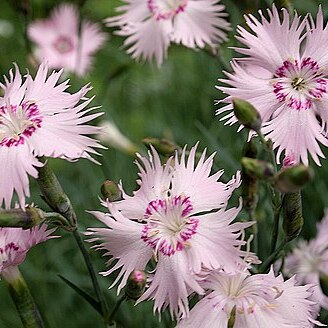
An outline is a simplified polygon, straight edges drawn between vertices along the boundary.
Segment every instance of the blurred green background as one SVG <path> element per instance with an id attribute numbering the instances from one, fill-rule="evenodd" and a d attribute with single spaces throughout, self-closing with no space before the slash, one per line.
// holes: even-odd
<path id="1" fill-rule="evenodd" d="M 229 47 L 237 43 L 233 38 L 235 25 L 243 23 L 243 14 L 258 8 L 266 8 L 272 1 L 221 0 L 226 7 L 233 29 L 230 33 L 230 41 L 222 45 L 218 56 L 212 56 L 210 51 L 195 51 L 179 46 L 170 46 L 167 60 L 160 69 L 148 63 L 135 63 L 122 48 L 123 38 L 113 34 L 113 29 L 103 28 L 110 34 L 110 38 L 104 47 L 96 54 L 93 71 L 82 79 L 70 75 L 72 92 L 90 81 L 94 88 L 89 95 L 97 95 L 92 105 L 101 105 L 105 114 L 100 120 L 112 120 L 126 136 L 142 147 L 140 142 L 145 136 L 165 137 L 182 146 L 187 143 L 190 147 L 200 140 L 200 149 L 207 147 L 210 154 L 216 150 L 215 169 L 225 168 L 225 181 L 240 168 L 241 149 L 247 137 L 246 132 L 236 133 L 237 126 L 225 127 L 215 115 L 214 101 L 223 97 L 215 87 L 218 78 L 223 77 L 222 70 L 229 70 L 229 62 L 234 53 Z M 21 269 L 44 316 L 48 327 L 102 327 L 102 320 L 85 301 L 59 279 L 60 273 L 86 290 L 91 291 L 91 284 L 81 256 L 71 235 L 64 231 L 58 231 L 62 238 L 50 241 L 32 250 Z M 102 151 L 102 167 L 85 160 L 71 163 L 61 160 L 49 160 L 77 211 L 81 230 L 100 224 L 84 210 L 102 210 L 98 198 L 101 183 L 106 179 L 121 180 L 129 193 L 136 188 L 135 181 L 137 171 L 132 157 L 110 147 L 108 151 Z M 15 61 L 24 72 L 25 67 L 30 69 L 24 38 L 25 18 L 17 9 L 18 1 L 0 0 L 0 75 L 7 74 Z M 323 159 L 321 168 L 312 165 L 316 174 L 315 181 L 308 185 L 303 194 L 305 225 L 302 233 L 306 239 L 315 235 L 315 222 L 321 219 L 324 209 L 328 204 L 328 165 Z M 135 307 L 131 301 L 122 305 L 117 315 L 118 323 L 123 327 L 174 327 L 167 314 L 163 314 L 161 322 L 152 313 L 152 302 L 143 303 Z M 263 186 L 261 190 L 261 206 L 256 214 L 259 224 L 260 257 L 266 257 L 272 218 L 267 191 Z M 100 22 L 105 18 L 114 15 L 114 9 L 121 3 L 116 0 L 86 0 L 81 9 L 83 17 Z M 8 294 L 5 282 L 0 282 L 0 327 L 9 328 L 21 327 L 12 302 Z M 31 6 L 31 19 L 45 17 L 61 1 L 47 0 L 20 1 Z M 296 9 L 304 15 L 308 12 L 315 14 L 320 1 L 305 1 L 299 0 L 294 3 Z M 111 305 L 116 299 L 116 287 L 109 291 L 110 278 L 98 277 Z M 35 182 L 31 181 L 32 200 L 42 208 L 48 209 L 40 197 Z M 105 262 L 100 253 L 90 250 L 98 271 L 105 270 Z M 328 4 L 323 10 L 328 13 Z"/>

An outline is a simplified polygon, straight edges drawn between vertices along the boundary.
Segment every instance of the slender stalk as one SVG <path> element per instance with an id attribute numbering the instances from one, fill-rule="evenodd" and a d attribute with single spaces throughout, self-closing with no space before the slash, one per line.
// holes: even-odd
<path id="1" fill-rule="evenodd" d="M 73 234 L 73 235 L 76 241 L 81 252 L 88 270 L 90 277 L 92 281 L 95 292 L 100 303 L 105 323 L 111 322 L 108 318 L 108 308 L 107 303 L 99 285 L 96 273 L 92 262 L 89 254 L 84 244 L 79 231 L 74 229 Z"/>
<path id="2" fill-rule="evenodd" d="M 273 149 L 270 147 L 269 147 L 268 143 L 265 139 L 264 136 L 261 131 L 258 131 L 257 133 L 260 139 L 260 141 L 263 145 L 265 149 L 269 154 L 270 155 L 270 159 L 274 168 L 275 173 L 277 173 L 277 168 L 275 156 Z"/>
<path id="3" fill-rule="evenodd" d="M 273 253 L 263 262 L 260 268 L 259 272 L 261 273 L 265 273 L 269 271 L 271 265 L 273 264 L 280 253 L 284 248 L 287 244 L 289 242 L 285 239 L 286 240 L 283 240 Z"/>
<path id="4" fill-rule="evenodd" d="M 110 325 L 113 325 L 114 324 L 114 320 L 113 320 L 115 316 L 115 315 L 123 301 L 127 299 L 126 295 L 124 295 L 120 297 L 117 301 L 114 307 L 109 316 L 108 323 L 109 321 Z"/>
<path id="5" fill-rule="evenodd" d="M 3 270 L 2 276 L 8 283 L 8 287 L 11 297 L 14 302 L 24 328 L 44 328 L 45 326 L 42 320 L 41 316 L 37 307 L 30 292 L 25 280 L 17 267 L 11 267 Z"/>
<path id="6" fill-rule="evenodd" d="M 254 236 L 253 243 L 253 248 L 252 248 L 254 253 L 257 254 L 258 252 L 258 232 L 257 221 L 254 216 L 254 210 L 249 210 L 248 213 L 249 217 L 249 221 L 254 221 L 255 223 L 252 227 L 252 232 Z"/>
<path id="7" fill-rule="evenodd" d="M 66 195 L 54 173 L 46 161 L 42 157 L 41 161 L 46 164 L 38 169 L 39 175 L 37 180 L 45 200 L 49 206 L 67 219 L 72 229 L 73 235 L 82 255 L 88 270 L 93 286 L 97 298 L 101 305 L 104 321 L 106 325 L 108 322 L 108 307 L 104 296 L 99 285 L 96 273 L 89 254 L 83 243 L 80 233 L 78 230 L 76 214 L 68 196 Z"/>
<path id="8" fill-rule="evenodd" d="M 275 250 L 277 245 L 279 232 L 280 214 L 281 212 L 280 207 L 278 211 L 277 209 L 274 213 L 274 215 L 273 224 L 274 224 L 272 233 L 271 244 L 270 253 L 272 254 Z"/>
<path id="9" fill-rule="evenodd" d="M 271 186 L 269 186 L 272 197 L 273 217 L 273 228 L 271 242 L 271 246 L 270 251 L 271 255 L 274 254 L 277 246 L 279 235 L 279 228 L 280 218 L 282 203 L 282 198 L 281 193 L 277 191 L 270 185 Z M 267 141 L 265 139 L 261 131 L 259 131 L 258 134 L 259 138 L 265 149 L 269 154 L 270 155 L 270 159 L 274 168 L 274 173 L 277 174 L 277 168 L 275 156 L 273 149 L 269 146 Z"/>

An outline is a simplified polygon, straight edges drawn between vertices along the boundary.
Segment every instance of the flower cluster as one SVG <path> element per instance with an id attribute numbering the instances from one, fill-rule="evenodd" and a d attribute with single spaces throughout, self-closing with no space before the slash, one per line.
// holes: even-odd
<path id="1" fill-rule="evenodd" d="M 92 62 L 92 55 L 102 46 L 106 39 L 106 34 L 102 32 L 100 25 L 84 20 L 81 23 L 81 27 L 79 27 L 79 13 L 76 7 L 70 4 L 61 4 L 52 11 L 50 18 L 41 20 L 37 20 L 31 23 L 28 28 L 28 33 L 29 37 L 37 46 L 37 50 L 36 54 L 41 62 L 47 62 L 48 66 L 52 68 L 59 69 L 64 68 L 68 71 L 73 72 L 80 76 L 85 75 L 90 69 Z"/>
<path id="2" fill-rule="evenodd" d="M 248 29 L 241 26 L 237 28 L 239 35 L 236 39 L 245 46 L 235 50 L 246 56 L 233 60 L 232 65 L 233 73 L 226 73 L 228 79 L 220 79 L 228 86 L 218 86 L 219 89 L 229 96 L 217 103 L 225 105 L 217 110 L 217 114 L 228 113 L 221 119 L 226 120 L 226 124 L 233 124 L 237 121 L 232 111 L 231 97 L 243 98 L 253 104 L 260 113 L 263 123 L 262 133 L 273 140 L 274 148 L 278 148 L 277 157 L 278 164 L 282 151 L 286 154 L 293 153 L 296 161 L 308 165 L 308 152 L 319 166 L 320 164 L 319 157 L 324 157 L 318 143 L 328 146 L 328 141 L 326 137 L 328 118 L 326 108 L 328 104 L 327 95 L 328 72 L 327 67 L 328 57 L 325 45 L 328 41 L 328 28 L 324 26 L 322 11 L 320 7 L 315 22 L 309 14 L 303 19 L 296 13 L 291 21 L 287 10 L 283 8 L 280 14 L 274 5 L 271 10 L 267 10 L 268 18 L 259 10 L 260 20 L 250 14 L 245 16 Z"/>
<path id="3" fill-rule="evenodd" d="M 118 8 L 118 11 L 125 13 L 105 20 L 108 26 L 117 26 L 121 28 L 117 34 L 128 37 L 123 44 L 127 47 L 129 47 L 128 52 L 133 58 L 138 59 L 149 60 L 156 59 L 157 64 L 160 66 L 167 55 L 167 50 L 171 42 L 183 45 L 190 48 L 204 48 L 206 44 L 214 46 L 226 39 L 226 31 L 230 30 L 230 25 L 225 18 L 227 14 L 223 12 L 224 6 L 217 0 L 123 0 L 126 4 Z"/>
<path id="4" fill-rule="evenodd" d="M 6 208 L 10 207 L 14 191 L 16 191 L 22 208 L 25 204 L 25 197 L 29 195 L 29 183 L 28 174 L 37 179 L 38 173 L 36 168 L 43 164 L 36 158 L 42 156 L 64 158 L 70 160 L 81 158 L 91 159 L 90 153 L 97 153 L 93 148 L 101 147 L 98 142 L 85 135 L 98 133 L 99 128 L 83 124 L 103 114 L 99 113 L 85 115 L 94 108 L 86 108 L 92 99 L 85 98 L 86 93 L 92 88 L 86 86 L 73 95 L 65 91 L 68 87 L 68 80 L 57 85 L 62 72 L 53 72 L 49 77 L 47 65 L 41 64 L 34 79 L 29 73 L 23 79 L 16 64 L 14 74 L 11 69 L 9 79 L 5 78 L 5 83 L 0 85 L 4 95 L 0 99 L 0 159 L 1 163 L 0 174 L 0 204 L 5 203 Z"/>

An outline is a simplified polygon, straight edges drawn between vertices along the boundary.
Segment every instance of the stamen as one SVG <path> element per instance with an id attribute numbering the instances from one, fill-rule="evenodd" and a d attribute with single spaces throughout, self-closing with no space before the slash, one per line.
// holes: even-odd
<path id="1" fill-rule="evenodd" d="M 24 143 L 26 139 L 32 135 L 41 125 L 42 121 L 38 108 L 36 104 L 32 102 L 25 102 L 21 105 L 17 106 L 8 104 L 8 105 L 0 107 L 0 146 L 5 146 L 9 147 L 13 146 L 17 146 Z"/>
<path id="2" fill-rule="evenodd" d="M 144 227 L 141 234 L 141 239 L 151 247 L 154 249 L 155 254 L 160 252 L 165 255 L 170 256 L 183 249 L 191 246 L 190 240 L 197 230 L 198 226 L 198 219 L 189 217 L 193 208 L 189 198 L 182 195 L 171 197 L 165 200 L 161 199 L 157 199 L 150 202 L 145 212 L 145 219 L 148 223 Z M 158 257 L 155 255 L 155 259 Z"/>
<path id="3" fill-rule="evenodd" d="M 324 78 L 323 71 L 315 61 L 309 57 L 306 58 L 302 59 L 300 64 L 297 60 L 287 60 L 283 62 L 282 66 L 277 69 L 275 73 L 276 78 L 274 80 L 273 87 L 273 91 L 276 97 L 279 102 L 286 102 L 287 106 L 296 110 L 309 109 L 313 108 L 313 100 L 320 100 L 327 91 L 328 80 Z"/>

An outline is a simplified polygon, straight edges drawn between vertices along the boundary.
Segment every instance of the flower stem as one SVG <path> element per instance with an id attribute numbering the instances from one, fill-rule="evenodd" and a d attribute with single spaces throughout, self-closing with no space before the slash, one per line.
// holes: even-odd
<path id="1" fill-rule="evenodd" d="M 288 242 L 285 238 L 276 249 L 262 264 L 259 271 L 261 273 L 265 273 L 269 271 L 270 267 L 275 261 L 280 253 L 284 248 L 287 244 Z"/>
<path id="2" fill-rule="evenodd" d="M 8 282 L 8 286 L 11 297 L 14 302 L 18 312 L 24 328 L 44 328 L 45 326 L 42 320 L 41 316 L 25 281 L 18 268 L 19 267 L 11 267 L 4 270 L 2 274 L 3 278 Z"/>
<path id="3" fill-rule="evenodd" d="M 37 180 L 45 200 L 52 209 L 59 213 L 67 219 L 72 229 L 71 230 L 82 255 L 89 273 L 97 299 L 100 303 L 105 324 L 108 324 L 108 307 L 104 296 L 99 285 L 96 273 L 88 251 L 85 247 L 79 231 L 78 230 L 76 214 L 68 196 L 66 195 L 54 173 L 43 157 L 41 160 L 45 165 L 39 168 L 38 167 L 39 176 Z"/>
<path id="4" fill-rule="evenodd" d="M 127 299 L 126 295 L 124 295 L 120 297 L 117 301 L 114 307 L 109 316 L 108 323 L 109 321 L 110 325 L 113 325 L 114 324 L 114 320 L 113 320 L 115 316 L 115 315 L 123 301 Z"/>

